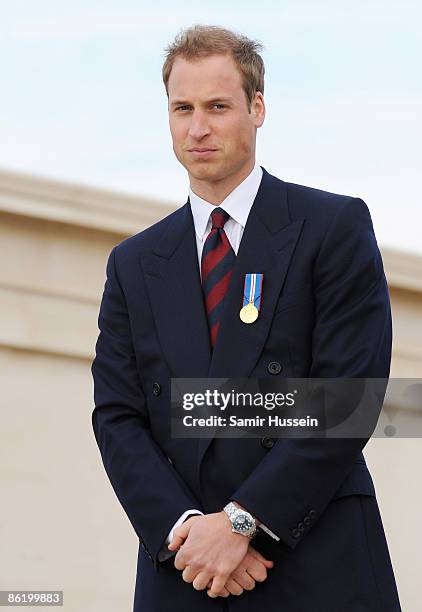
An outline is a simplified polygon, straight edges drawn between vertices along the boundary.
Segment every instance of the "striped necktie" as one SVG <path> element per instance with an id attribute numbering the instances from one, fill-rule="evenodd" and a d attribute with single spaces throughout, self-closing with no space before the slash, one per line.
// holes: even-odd
<path id="1" fill-rule="evenodd" d="M 205 301 L 209 325 L 211 345 L 214 349 L 222 315 L 224 299 L 228 289 L 236 257 L 224 230 L 224 226 L 229 217 L 228 213 L 221 208 L 217 207 L 211 214 L 212 228 L 205 241 L 201 259 L 201 269 L 202 285 Z"/>

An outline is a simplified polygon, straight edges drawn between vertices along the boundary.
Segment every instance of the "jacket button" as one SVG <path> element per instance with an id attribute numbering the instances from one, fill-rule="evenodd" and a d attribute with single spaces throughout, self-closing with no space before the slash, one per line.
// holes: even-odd
<path id="1" fill-rule="evenodd" d="M 274 443 L 274 439 L 270 437 L 263 437 L 261 440 L 261 445 L 265 448 L 269 449 L 273 447 L 275 442 Z"/>
<path id="2" fill-rule="evenodd" d="M 154 382 L 153 385 L 153 390 L 152 388 L 153 393 L 155 396 L 159 396 L 161 392 L 161 386 L 158 382 Z"/>
<path id="3" fill-rule="evenodd" d="M 291 535 L 295 538 L 297 538 L 301 536 L 300 531 L 296 528 L 295 528 L 291 531 Z"/>
<path id="4" fill-rule="evenodd" d="M 276 361 L 270 361 L 267 367 L 267 371 L 271 374 L 275 375 L 279 374 L 282 368 L 280 363 Z"/>
<path id="5" fill-rule="evenodd" d="M 308 513 L 308 517 L 312 520 L 314 519 L 316 515 L 316 511 L 313 509 L 311 509 Z"/>
<path id="6" fill-rule="evenodd" d="M 305 530 L 305 526 L 303 522 L 301 522 L 297 525 L 297 529 L 301 532 L 303 532 Z"/>
<path id="7" fill-rule="evenodd" d="M 305 516 L 307 517 L 304 517 L 303 522 L 306 526 L 309 526 L 310 525 L 312 521 L 310 517 L 309 516 Z"/>

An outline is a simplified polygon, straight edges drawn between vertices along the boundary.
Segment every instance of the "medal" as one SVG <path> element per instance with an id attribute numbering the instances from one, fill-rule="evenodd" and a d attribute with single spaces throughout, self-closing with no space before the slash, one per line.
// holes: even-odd
<path id="1" fill-rule="evenodd" d="M 243 305 L 239 314 L 241 321 L 247 324 L 251 324 L 257 320 L 260 311 L 262 290 L 263 274 L 261 273 L 249 273 L 245 275 Z"/>
<path id="2" fill-rule="evenodd" d="M 248 323 L 253 323 L 258 317 L 258 310 L 253 303 L 248 303 L 247 305 L 243 307 L 240 311 L 240 319 L 245 323 L 250 324 Z"/>

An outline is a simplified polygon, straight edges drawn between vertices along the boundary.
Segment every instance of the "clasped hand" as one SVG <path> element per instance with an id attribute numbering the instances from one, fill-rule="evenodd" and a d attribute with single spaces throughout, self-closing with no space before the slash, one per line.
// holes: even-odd
<path id="1" fill-rule="evenodd" d="M 251 546 L 249 538 L 243 535 L 232 532 L 230 520 L 224 511 L 216 513 L 191 517 L 174 530 L 173 541 L 168 545 L 169 550 L 178 550 L 174 560 L 175 569 L 181 570 L 183 581 L 191 583 L 196 590 L 208 589 L 207 594 L 211 597 L 221 596 L 226 598 L 229 594 L 240 595 L 244 590 L 253 590 L 256 581 L 263 582 L 267 577 L 267 569 L 273 568 L 273 562 L 266 559 Z"/>

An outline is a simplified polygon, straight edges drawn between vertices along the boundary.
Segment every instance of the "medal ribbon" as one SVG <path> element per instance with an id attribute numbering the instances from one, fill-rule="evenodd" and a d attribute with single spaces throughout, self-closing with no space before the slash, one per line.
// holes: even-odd
<path id="1" fill-rule="evenodd" d="M 263 275 L 262 273 L 247 273 L 245 276 L 243 302 L 243 306 L 247 306 L 250 302 L 260 311 L 261 302 Z"/>

